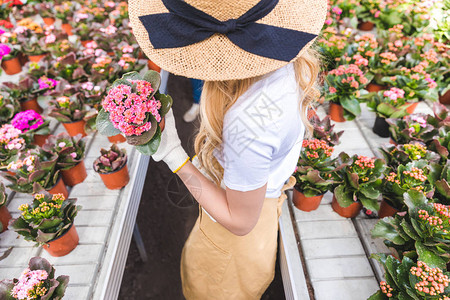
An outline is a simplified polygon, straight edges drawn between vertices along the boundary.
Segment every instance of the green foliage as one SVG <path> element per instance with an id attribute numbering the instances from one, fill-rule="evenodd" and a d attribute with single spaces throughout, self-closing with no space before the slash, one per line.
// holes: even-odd
<path id="1" fill-rule="evenodd" d="M 57 156 L 57 161 L 56 165 L 57 169 L 62 170 L 67 170 L 75 166 L 83 160 L 85 156 L 86 138 L 83 138 L 80 133 L 76 137 L 72 137 L 64 131 L 56 136 L 52 135 L 48 137 L 47 142 L 42 146 L 42 150 L 48 153 L 49 156 Z"/>
<path id="2" fill-rule="evenodd" d="M 127 157 L 125 149 L 119 149 L 117 145 L 112 144 L 110 150 L 106 150 L 102 148 L 100 151 L 101 152 L 101 156 L 97 158 L 94 162 L 94 170 L 99 173 L 106 174 L 111 173 L 120 169 L 127 163 Z"/>
<path id="3" fill-rule="evenodd" d="M 19 234 L 23 236 L 25 240 L 35 242 L 40 246 L 59 237 L 67 232 L 73 224 L 75 218 L 81 207 L 75 205 L 76 199 L 65 199 L 62 194 L 51 195 L 47 193 L 35 194 L 32 204 L 23 204 L 18 208 L 23 212 L 18 218 L 13 220 L 10 227 Z"/>
<path id="4" fill-rule="evenodd" d="M 439 200 L 440 203 L 450 204 L 450 160 L 447 160 L 445 164 L 439 164 L 437 163 L 431 164 L 431 170 L 430 174 L 429 179 L 432 185 L 435 186 L 435 192 L 434 197 Z"/>
<path id="5" fill-rule="evenodd" d="M 5 187 L 3 183 L 1 181 L 0 183 L 0 207 L 4 206 L 5 205 L 8 198 L 8 196 L 5 190 Z M 1 229 L 0 231 L 1 233 Z"/>
<path id="6" fill-rule="evenodd" d="M 0 126 L 9 121 L 13 118 L 16 113 L 20 111 L 20 106 L 17 100 L 8 96 L 6 93 L 0 93 Z"/>
<path id="7" fill-rule="evenodd" d="M 435 162 L 439 162 L 440 158 L 438 154 L 432 151 L 428 151 L 426 146 L 418 142 L 412 142 L 407 144 L 393 145 L 385 145 L 380 148 L 379 149 L 385 160 L 388 166 L 395 170 L 399 165 L 405 165 L 411 162 L 421 160 L 425 160 L 430 163 Z"/>
<path id="8" fill-rule="evenodd" d="M 315 113 L 310 119 L 310 121 L 314 128 L 313 131 L 313 138 L 320 140 L 324 140 L 332 147 L 336 146 L 340 144 L 339 138 L 341 137 L 344 132 L 343 130 L 335 133 L 334 128 L 335 124 L 331 125 L 331 119 L 328 115 L 321 120 Z"/>

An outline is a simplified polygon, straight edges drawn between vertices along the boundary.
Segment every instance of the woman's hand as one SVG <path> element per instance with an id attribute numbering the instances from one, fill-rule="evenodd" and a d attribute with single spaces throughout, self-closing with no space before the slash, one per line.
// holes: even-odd
<path id="1" fill-rule="evenodd" d="M 172 109 L 165 115 L 165 126 L 164 130 L 161 135 L 161 141 L 158 149 L 155 154 L 152 155 L 152 158 L 156 161 L 164 161 L 169 167 L 172 172 L 176 172 L 180 167 L 184 165 L 189 158 L 187 154 L 181 146 L 181 142 L 178 136 L 175 124 L 175 119 L 173 115 Z"/>

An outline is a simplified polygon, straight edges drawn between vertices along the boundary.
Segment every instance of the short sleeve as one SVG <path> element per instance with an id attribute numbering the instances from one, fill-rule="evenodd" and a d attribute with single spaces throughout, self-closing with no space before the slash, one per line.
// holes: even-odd
<path id="1" fill-rule="evenodd" d="M 222 157 L 221 160 L 224 171 L 224 177 L 223 179 L 225 186 L 231 189 L 244 192 L 254 190 L 263 186 L 268 182 L 273 154 L 279 143 L 279 139 L 273 134 L 266 130 L 262 131 L 259 127 L 249 124 L 248 119 L 236 117 L 231 120 L 224 129 L 223 134 L 223 142 L 221 152 Z"/>

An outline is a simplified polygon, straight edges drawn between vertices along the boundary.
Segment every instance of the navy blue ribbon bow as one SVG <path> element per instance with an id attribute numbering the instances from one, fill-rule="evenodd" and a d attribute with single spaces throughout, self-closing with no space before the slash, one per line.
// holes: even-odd
<path id="1" fill-rule="evenodd" d="M 256 55 L 283 61 L 290 61 L 295 58 L 303 47 L 318 35 L 254 22 L 269 14 L 277 4 L 279 0 L 262 0 L 239 18 L 222 22 L 181 0 L 162 0 L 169 13 L 152 14 L 138 17 L 147 30 L 152 46 L 157 49 L 184 47 L 205 40 L 216 33 L 224 34 L 236 45 L 242 49 Z"/>

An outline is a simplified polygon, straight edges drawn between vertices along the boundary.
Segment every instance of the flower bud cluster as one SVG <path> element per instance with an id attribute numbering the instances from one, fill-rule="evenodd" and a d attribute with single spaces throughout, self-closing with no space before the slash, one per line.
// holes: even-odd
<path id="1" fill-rule="evenodd" d="M 49 277 L 47 272 L 44 270 L 31 270 L 27 268 L 22 274 L 18 280 L 15 284 L 11 292 L 11 296 L 19 300 L 40 299 L 48 292 L 46 281 Z"/>
<path id="2" fill-rule="evenodd" d="M 385 295 L 389 298 L 393 296 L 392 294 L 393 288 L 391 288 L 391 286 L 384 281 L 381 281 L 380 284 L 380 288 L 382 292 L 382 293 L 387 294 Z"/>
<path id="3" fill-rule="evenodd" d="M 427 147 L 419 143 L 410 143 L 408 144 L 403 145 L 404 152 L 406 152 L 411 160 L 418 160 L 424 158 L 427 152 Z"/>
<path id="4" fill-rule="evenodd" d="M 415 289 L 420 292 L 427 294 L 431 296 L 436 296 L 444 293 L 444 289 L 448 286 L 450 281 L 447 275 L 444 275 L 441 269 L 437 268 L 432 268 L 423 262 L 419 261 L 417 263 L 417 267 L 411 267 L 410 271 L 412 275 L 418 277 L 421 281 L 415 284 Z"/>
<path id="5" fill-rule="evenodd" d="M 328 145 L 328 144 L 325 140 L 313 139 L 311 140 L 304 140 L 302 144 L 303 148 L 303 151 L 308 159 L 315 160 L 323 159 L 327 158 L 331 156 L 333 151 L 334 151 L 334 148 Z"/>

